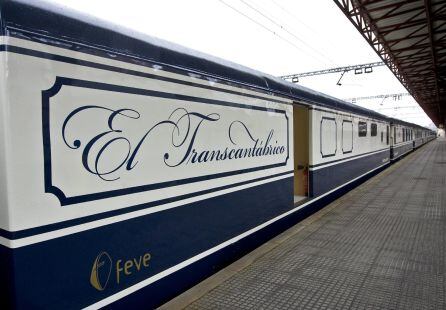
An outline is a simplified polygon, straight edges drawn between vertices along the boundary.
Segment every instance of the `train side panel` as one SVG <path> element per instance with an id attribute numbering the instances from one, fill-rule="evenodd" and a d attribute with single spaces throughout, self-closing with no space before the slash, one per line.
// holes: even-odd
<path id="1" fill-rule="evenodd" d="M 424 144 L 423 139 L 423 130 L 418 128 L 415 129 L 414 147 L 417 148 Z"/>
<path id="2" fill-rule="evenodd" d="M 366 173 L 385 165 L 389 162 L 390 154 L 388 135 L 388 123 L 382 120 L 373 119 L 363 116 L 321 108 L 313 108 L 311 115 L 312 136 L 313 140 L 311 149 L 310 176 L 310 196 L 317 196 L 330 191 Z"/>
<path id="3" fill-rule="evenodd" d="M 1 268 L 13 264 L 14 282 L 7 281 L 17 308 L 75 309 L 91 305 L 102 306 L 142 288 L 146 289 L 144 304 L 149 307 L 159 305 L 265 241 L 278 231 L 262 230 L 270 221 L 293 209 L 293 118 L 291 102 L 278 97 L 205 79 L 198 79 L 188 71 L 181 74 L 164 71 L 158 66 L 140 66 L 10 37 L 3 39 L 4 44 L 20 48 L 12 52 L 2 51 L 7 60 L 7 99 L 0 102 L 10 122 L 2 122 L 7 146 L 2 145 L 1 169 L 4 169 L 5 148 L 8 160 L 7 185 L 8 201 L 1 204 Z M 0 191 L 7 192 L 4 182 Z M 237 241 L 246 240 L 243 246 Z M 247 238 L 256 233 L 256 238 Z"/>
<path id="4" fill-rule="evenodd" d="M 45 1 L 0 1 L 1 37 L 0 117 L 2 126 L 0 141 L 0 275 L 0 309 L 67 309 L 111 307 L 115 309 L 153 308 L 174 297 L 322 207 L 355 184 L 389 163 L 390 130 L 387 118 L 377 113 L 238 65 L 98 21 Z M 296 175 L 300 176 L 301 195 L 295 195 Z M 292 130 L 304 127 L 299 140 Z M 302 105 L 299 117 L 292 104 Z M 303 162 L 293 153 L 297 147 Z M 294 140 L 306 142 L 295 146 Z"/>
<path id="5" fill-rule="evenodd" d="M 15 300 L 14 279 L 14 264 L 12 250 L 1 244 L 7 244 L 8 242 L 4 235 L 9 229 L 10 225 L 10 212 L 8 206 L 9 191 L 8 176 L 11 173 L 7 163 L 10 161 L 9 144 L 11 142 L 9 128 L 10 121 L 9 114 L 9 107 L 5 104 L 8 100 L 8 94 L 6 86 L 8 68 L 7 67 L 6 58 L 4 54 L 0 52 L 0 124 L 1 128 L 0 143 L 0 276 L 0 296 L 0 309 L 11 309 L 15 307 L 14 300 Z"/>
<path id="6" fill-rule="evenodd" d="M 407 130 L 409 130 L 409 127 L 401 124 L 392 124 L 391 127 L 391 160 L 395 160 L 407 154 L 413 150 L 414 144 L 412 140 L 408 139 Z"/>

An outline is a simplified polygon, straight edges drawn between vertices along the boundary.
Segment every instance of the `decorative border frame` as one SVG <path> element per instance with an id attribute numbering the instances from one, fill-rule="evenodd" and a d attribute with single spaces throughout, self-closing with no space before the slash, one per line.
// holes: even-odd
<path id="1" fill-rule="evenodd" d="M 352 153 L 353 149 L 353 144 L 354 146 L 353 139 L 354 141 L 353 125 L 353 121 L 349 120 L 343 120 L 342 123 L 342 148 L 343 154 L 345 154 Z M 345 151 L 344 148 L 344 123 L 350 123 L 351 125 L 352 140 L 351 149 L 349 151 Z"/>
<path id="2" fill-rule="evenodd" d="M 224 177 L 285 166 L 286 166 L 289 158 L 289 120 L 285 110 L 254 106 L 218 100 L 150 90 L 97 82 L 57 76 L 55 82 L 51 88 L 42 91 L 42 127 L 44 158 L 44 176 L 45 192 L 54 194 L 59 200 L 62 206 L 125 195 L 169 187 Z M 68 197 L 61 189 L 54 184 L 52 179 L 51 152 L 50 117 L 50 98 L 54 97 L 62 88 L 64 85 L 76 87 L 140 95 L 147 96 L 169 98 L 177 100 L 191 101 L 205 104 L 209 104 L 262 111 L 269 113 L 274 113 L 283 114 L 286 120 L 287 140 L 287 155 L 285 161 L 280 163 L 239 170 L 225 172 L 157 183 L 148 184 L 126 188 Z"/>
<path id="3" fill-rule="evenodd" d="M 320 151 L 322 158 L 325 158 L 335 156 L 337 152 L 337 123 L 335 118 L 331 117 L 325 117 L 323 116 L 320 122 Z M 324 120 L 333 121 L 335 124 L 335 148 L 334 153 L 330 154 L 323 154 L 322 149 L 322 125 L 324 121 Z"/>

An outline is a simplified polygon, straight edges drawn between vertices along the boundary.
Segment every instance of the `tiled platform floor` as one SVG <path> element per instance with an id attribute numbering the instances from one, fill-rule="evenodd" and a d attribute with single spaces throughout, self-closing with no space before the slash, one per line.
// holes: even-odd
<path id="1" fill-rule="evenodd" d="M 315 221 L 262 257 L 188 306 L 188 309 L 446 309 L 445 293 L 446 269 L 446 140 L 436 140 L 408 156 L 333 203 L 335 207 Z"/>

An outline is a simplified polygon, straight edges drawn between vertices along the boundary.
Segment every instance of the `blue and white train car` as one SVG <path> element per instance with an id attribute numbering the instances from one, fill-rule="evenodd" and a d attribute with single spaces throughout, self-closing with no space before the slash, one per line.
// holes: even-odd
<path id="1" fill-rule="evenodd" d="M 414 148 L 417 148 L 431 141 L 436 138 L 436 134 L 437 133 L 432 130 L 422 127 L 418 125 L 414 125 Z"/>
<path id="2" fill-rule="evenodd" d="M 392 118 L 390 119 L 391 133 L 391 161 L 399 160 L 398 159 L 435 138 L 435 133 L 431 130 L 415 124 Z"/>
<path id="3" fill-rule="evenodd" d="M 387 118 L 378 113 L 352 105 L 343 104 L 336 110 L 322 106 L 311 107 L 311 133 L 312 141 L 310 151 L 310 196 L 317 196 L 327 192 L 377 168 L 388 164 L 390 159 L 389 126 Z"/>
<path id="4" fill-rule="evenodd" d="M 417 127 L 414 128 L 414 148 L 417 148 L 424 144 L 423 132 L 423 128 L 417 126 Z"/>
<path id="5" fill-rule="evenodd" d="M 417 125 L 414 125 L 414 130 L 413 128 L 414 134 L 414 148 L 417 148 L 432 140 L 437 135 L 433 131 Z"/>
<path id="6" fill-rule="evenodd" d="M 3 133 L 0 138 L 0 309 L 66 309 L 111 307 L 116 308 L 153 308 L 167 301 L 240 257 L 387 165 L 390 157 L 390 123 L 384 116 L 247 68 L 86 17 L 50 3 L 38 1 L 1 1 L 0 116 Z"/>
<path id="7" fill-rule="evenodd" d="M 390 119 L 391 133 L 391 160 L 393 161 L 397 160 L 410 152 L 414 149 L 414 143 L 413 124 L 403 121 L 396 119 Z"/>

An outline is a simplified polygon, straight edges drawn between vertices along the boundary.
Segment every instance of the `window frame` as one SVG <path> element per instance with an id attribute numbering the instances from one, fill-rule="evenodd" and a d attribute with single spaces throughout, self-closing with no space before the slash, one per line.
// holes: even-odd
<path id="1" fill-rule="evenodd" d="M 368 127 L 367 122 L 363 121 L 358 121 L 358 137 L 367 137 L 368 128 L 366 127 Z M 362 125 L 364 129 L 365 127 L 365 132 L 363 129 L 361 132 L 361 127 Z"/>
<path id="2" fill-rule="evenodd" d="M 377 123 L 371 123 L 370 129 L 371 135 L 371 137 L 377 136 L 378 130 L 378 128 Z"/>

